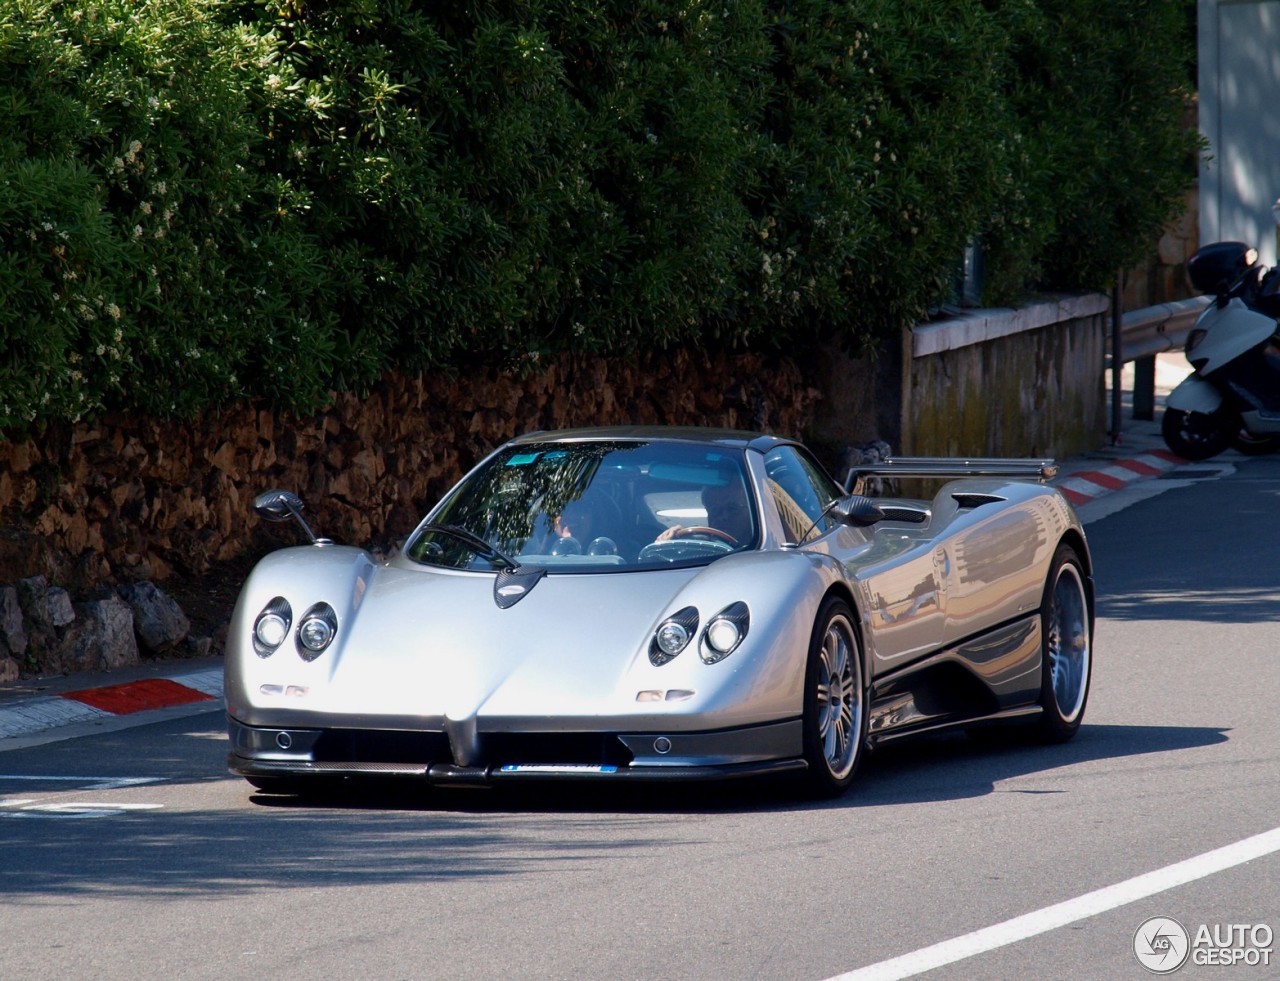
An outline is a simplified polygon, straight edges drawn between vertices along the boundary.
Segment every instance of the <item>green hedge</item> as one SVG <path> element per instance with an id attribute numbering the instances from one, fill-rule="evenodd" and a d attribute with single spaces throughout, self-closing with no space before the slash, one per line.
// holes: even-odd
<path id="1" fill-rule="evenodd" d="M 0 430 L 12 433 L 117 407 L 176 417 L 249 395 L 299 409 L 321 405 L 331 388 L 365 389 L 387 369 L 458 370 L 481 362 L 516 369 L 567 349 L 616 355 L 680 344 L 800 347 L 819 335 L 874 347 L 948 297 L 963 245 L 983 240 L 996 301 L 1036 287 L 1098 288 L 1144 251 L 1181 201 L 1196 141 L 1182 126 L 1187 3 L 1096 0 L 719 0 L 546 0 L 460 4 L 219 0 L 9 0 L 0 10 Z"/>

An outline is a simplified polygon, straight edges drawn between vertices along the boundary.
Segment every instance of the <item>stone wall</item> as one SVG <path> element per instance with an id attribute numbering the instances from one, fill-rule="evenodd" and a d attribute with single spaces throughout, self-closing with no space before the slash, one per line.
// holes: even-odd
<path id="1" fill-rule="evenodd" d="M 380 548 L 406 535 L 430 506 L 483 455 L 513 435 L 532 430 L 621 423 L 700 424 L 804 435 L 820 397 L 793 361 L 754 354 L 697 355 L 683 351 L 622 362 L 564 357 L 525 378 L 489 370 L 473 374 L 387 378 L 368 396 L 339 395 L 327 411 L 309 417 L 278 413 L 263 405 L 236 405 L 184 424 L 111 416 L 97 423 L 52 430 L 31 441 L 0 443 L 0 586 L 39 575 L 78 594 L 106 585 L 153 580 L 162 583 L 174 573 L 199 577 L 216 564 L 251 555 L 280 538 L 250 512 L 255 494 L 276 485 L 303 495 L 317 531 L 342 542 Z"/>

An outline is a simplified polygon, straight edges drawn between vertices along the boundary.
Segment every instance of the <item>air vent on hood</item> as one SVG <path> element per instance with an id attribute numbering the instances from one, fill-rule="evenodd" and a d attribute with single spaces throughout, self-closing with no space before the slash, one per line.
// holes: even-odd
<path id="1" fill-rule="evenodd" d="M 986 504 L 1003 502 L 1005 498 L 996 495 L 979 493 L 957 493 L 952 495 L 961 509 L 972 509 L 980 507 Z"/>

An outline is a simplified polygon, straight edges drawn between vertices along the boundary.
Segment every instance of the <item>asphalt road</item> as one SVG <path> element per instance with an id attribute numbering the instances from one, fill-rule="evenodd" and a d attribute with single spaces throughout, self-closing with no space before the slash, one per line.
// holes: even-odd
<path id="1" fill-rule="evenodd" d="M 835 802 L 805 803 L 786 784 L 636 789 L 549 787 L 505 792 L 405 790 L 317 804 L 260 796 L 225 773 L 222 719 L 214 712 L 0 753 L 0 978 L 542 979 L 803 979 L 913 977 L 960 979 L 1137 979 L 1151 976 L 1134 955 L 1135 935 L 1150 917 L 1174 917 L 1190 934 L 1243 926 L 1280 931 L 1280 751 L 1275 711 L 1280 662 L 1280 455 L 1206 468 L 1203 481 L 1154 481 L 1083 509 L 1097 565 L 1100 605 L 1093 693 L 1081 734 L 1066 746 L 983 745 L 957 734 L 886 749 L 871 757 L 852 793 Z M 1235 946 L 1257 965 L 1209 966 L 1188 961 L 1175 977 L 1230 980 L 1280 977 L 1273 939 L 1265 967 L 1261 947 Z"/>

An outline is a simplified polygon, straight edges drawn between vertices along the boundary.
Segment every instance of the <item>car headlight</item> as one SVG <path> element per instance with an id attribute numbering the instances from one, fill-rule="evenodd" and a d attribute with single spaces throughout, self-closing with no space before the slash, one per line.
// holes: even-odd
<path id="1" fill-rule="evenodd" d="M 718 662 L 729 655 L 740 646 L 749 629 L 749 610 L 744 602 L 736 602 L 715 615 L 708 623 L 703 639 L 703 643 L 700 653 L 703 661 L 709 664 Z"/>
<path id="2" fill-rule="evenodd" d="M 332 607 L 325 603 L 320 603 L 309 609 L 300 622 L 298 630 L 298 652 L 304 661 L 313 660 L 325 651 L 332 642 L 337 633 L 337 616 Z"/>
<path id="3" fill-rule="evenodd" d="M 692 607 L 686 607 L 664 620 L 658 627 L 650 644 L 649 657 L 652 664 L 659 666 L 667 663 L 679 654 L 687 645 L 697 630 L 699 619 L 698 611 Z"/>
<path id="4" fill-rule="evenodd" d="M 289 633 L 292 621 L 292 613 L 290 605 L 283 597 L 275 597 L 264 608 L 255 621 L 253 635 L 253 646 L 258 656 L 264 658 L 269 657 L 283 644 Z"/>

